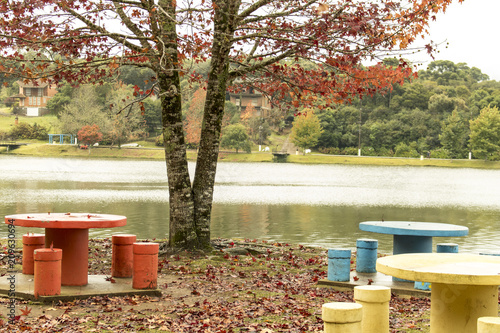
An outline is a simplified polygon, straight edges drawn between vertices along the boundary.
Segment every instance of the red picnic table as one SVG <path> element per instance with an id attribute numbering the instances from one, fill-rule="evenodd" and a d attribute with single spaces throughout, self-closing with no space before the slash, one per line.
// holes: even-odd
<path id="1" fill-rule="evenodd" d="M 77 213 L 39 213 L 35 214 L 18 214 L 5 216 L 5 223 L 23 227 L 30 227 L 45 228 L 45 247 L 62 248 L 62 261 L 61 284 L 68 286 L 80 286 L 87 285 L 88 281 L 88 238 L 90 228 L 109 228 L 125 226 L 127 220 L 125 216 L 105 214 Z"/>

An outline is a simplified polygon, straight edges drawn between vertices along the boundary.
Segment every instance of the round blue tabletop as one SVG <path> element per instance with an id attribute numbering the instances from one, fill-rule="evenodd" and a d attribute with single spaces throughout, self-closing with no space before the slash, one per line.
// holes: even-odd
<path id="1" fill-rule="evenodd" d="M 366 222 L 361 222 L 359 225 L 360 230 L 385 234 L 412 236 L 443 237 L 455 237 L 468 235 L 469 229 L 466 227 L 452 224 L 442 223 L 421 222 L 405 221 L 368 221 Z"/>

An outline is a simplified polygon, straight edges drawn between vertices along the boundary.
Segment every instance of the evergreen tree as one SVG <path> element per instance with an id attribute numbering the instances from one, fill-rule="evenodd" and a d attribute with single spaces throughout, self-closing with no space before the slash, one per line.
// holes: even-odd
<path id="1" fill-rule="evenodd" d="M 237 154 L 239 149 L 243 149 L 247 152 L 250 152 L 250 148 L 249 137 L 246 130 L 245 126 L 241 124 L 233 124 L 235 125 L 230 125 L 225 128 L 224 133 L 221 138 L 221 146 L 224 148 L 235 149 Z"/>
<path id="2" fill-rule="evenodd" d="M 290 136 L 291 141 L 297 146 L 304 149 L 313 147 L 317 145 L 320 136 L 323 131 L 319 120 L 317 116 L 309 110 L 304 110 L 305 114 L 299 116 L 295 119 Z"/>
<path id="3" fill-rule="evenodd" d="M 500 159 L 500 113 L 498 108 L 489 106 L 481 110 L 480 115 L 475 119 L 470 121 L 470 140 L 473 154 L 478 158 L 482 158 L 492 160 L 496 160 Z"/>
<path id="4" fill-rule="evenodd" d="M 454 110 L 443 125 L 442 128 L 442 132 L 439 136 L 442 145 L 449 153 L 451 158 L 462 158 L 466 157 L 467 151 L 467 146 L 469 135 L 469 130 L 467 122 L 460 116 L 457 110 Z"/>

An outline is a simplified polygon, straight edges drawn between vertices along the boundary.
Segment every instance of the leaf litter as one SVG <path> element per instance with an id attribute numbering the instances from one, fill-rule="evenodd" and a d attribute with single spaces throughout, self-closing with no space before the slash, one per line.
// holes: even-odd
<path id="1" fill-rule="evenodd" d="M 158 288 L 163 292 L 161 297 L 136 296 L 132 297 L 111 297 L 103 296 L 46 305 L 25 301 L 18 301 L 17 306 L 24 315 L 18 316 L 15 324 L 9 324 L 4 310 L 0 312 L 0 332 L 171 332 L 215 332 L 219 333 L 240 332 L 268 333 L 273 332 L 323 332 L 323 322 L 321 318 L 321 305 L 330 302 L 353 302 L 353 291 L 340 291 L 317 285 L 318 280 L 327 278 L 327 250 L 321 248 L 253 240 L 236 240 L 217 239 L 212 242 L 214 250 L 209 253 L 169 253 L 164 242 L 159 241 L 161 249 L 158 268 Z M 430 299 L 426 297 L 401 298 L 393 294 L 390 303 L 390 322 L 391 332 L 429 332 Z M 89 248 L 89 274 L 102 274 L 112 283 L 110 276 L 111 264 L 111 239 L 90 239 Z M 0 298 L 0 308 L 7 309 L 9 298 Z"/>

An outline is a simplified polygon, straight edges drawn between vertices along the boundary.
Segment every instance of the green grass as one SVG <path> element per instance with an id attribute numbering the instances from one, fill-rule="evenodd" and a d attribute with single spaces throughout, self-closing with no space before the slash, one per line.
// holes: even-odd
<path id="1" fill-rule="evenodd" d="M 219 155 L 219 161 L 230 162 L 272 162 L 272 154 L 270 153 L 258 152 L 254 152 L 249 154 L 247 153 L 221 152 Z"/>
<path id="2" fill-rule="evenodd" d="M 35 123 L 46 127 L 49 129 L 49 133 L 56 134 L 62 134 L 61 131 L 60 123 L 55 115 L 48 115 L 40 117 L 34 117 L 18 116 L 18 121 L 21 122 L 27 123 L 31 125 Z M 15 123 L 15 115 L 5 116 L 0 116 L 0 132 L 9 132 L 12 127 Z"/>
<path id="3" fill-rule="evenodd" d="M 313 154 L 306 155 L 292 155 L 288 156 L 288 163 L 309 164 L 333 164 L 356 165 L 391 166 L 408 166 L 462 168 L 495 169 L 500 169 L 500 162 L 480 160 L 421 159 L 417 158 L 396 158 L 374 157 L 340 156 Z M 135 148 L 127 149 L 109 148 L 101 147 L 88 150 L 82 150 L 75 146 L 66 145 L 34 143 L 10 151 L 8 154 L 13 155 L 24 155 L 44 157 L 71 157 L 94 158 L 122 158 L 164 160 L 165 157 L 163 149 L 147 149 Z M 272 162 L 273 154 L 266 152 L 241 153 L 229 152 L 221 152 L 219 155 L 219 161 L 224 162 Z M 195 151 L 187 151 L 188 160 L 195 160 L 197 155 Z M 6 154 L 6 148 L 0 148 L 0 153 Z M 138 144 L 145 146 L 142 141 Z"/>
<path id="4" fill-rule="evenodd" d="M 11 155 L 23 155 L 45 157 L 71 157 L 94 158 L 124 158 L 143 159 L 164 160 L 165 157 L 163 149 L 128 149 L 124 148 L 120 149 L 116 148 L 92 148 L 89 150 L 80 149 L 76 146 L 71 145 L 47 144 L 39 144 L 30 144 L 11 151 L 8 153 Z"/>
<path id="5" fill-rule="evenodd" d="M 335 155 L 307 154 L 309 155 L 288 155 L 287 163 L 310 164 L 336 164 L 359 165 L 390 166 L 423 166 L 458 168 L 500 169 L 500 162 L 496 161 L 474 160 L 429 159 L 420 160 L 419 158 L 397 158 L 375 157 L 341 156 Z M 250 154 L 242 153 L 222 153 L 219 161 L 234 162 L 272 162 L 272 153 L 255 152 Z"/>
<path id="6" fill-rule="evenodd" d="M 500 162 L 496 161 L 474 160 L 463 160 L 441 159 L 425 159 L 421 160 L 418 158 L 398 158 L 376 157 L 339 156 L 325 155 L 290 155 L 287 160 L 292 163 L 313 164 L 341 164 L 364 165 L 397 166 L 429 166 L 440 167 L 463 168 L 499 169 L 500 169 Z"/>

